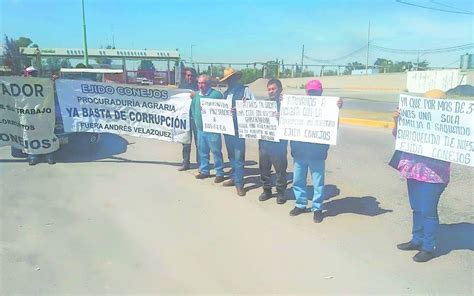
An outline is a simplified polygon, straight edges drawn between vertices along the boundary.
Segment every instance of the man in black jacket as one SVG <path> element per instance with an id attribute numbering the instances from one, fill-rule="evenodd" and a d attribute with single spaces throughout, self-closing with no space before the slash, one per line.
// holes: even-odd
<path id="1" fill-rule="evenodd" d="M 179 171 L 184 171 L 190 169 L 190 158 L 192 142 L 193 134 L 194 138 L 196 153 L 196 161 L 199 166 L 199 161 L 197 145 L 197 132 L 195 124 L 192 115 L 190 108 L 190 121 L 191 125 L 190 142 L 189 144 L 182 144 L 182 154 L 183 160 L 182 165 L 179 169 Z M 186 67 L 184 70 L 184 78 L 179 85 L 179 89 L 187 89 L 191 90 L 196 91 L 198 90 L 197 81 L 197 74 L 194 68 Z"/>

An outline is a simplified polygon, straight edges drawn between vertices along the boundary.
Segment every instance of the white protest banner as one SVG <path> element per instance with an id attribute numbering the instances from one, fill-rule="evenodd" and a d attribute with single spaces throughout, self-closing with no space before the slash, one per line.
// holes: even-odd
<path id="1" fill-rule="evenodd" d="M 203 125 L 203 130 L 206 132 L 218 133 L 231 135 L 235 135 L 233 116 L 231 111 L 232 105 L 232 100 L 217 99 L 205 98 L 201 98 L 200 102 L 201 106 L 201 110 Z"/>
<path id="2" fill-rule="evenodd" d="M 400 115 L 398 123 L 396 146 L 396 150 L 402 151 L 437 159 L 469 166 L 474 166 L 474 102 L 470 101 L 443 99 L 434 99 L 410 96 L 408 95 L 400 95 L 399 105 Z"/>
<path id="3" fill-rule="evenodd" d="M 276 142 L 280 142 L 276 136 L 276 132 L 278 127 L 278 119 L 277 102 L 265 100 L 248 100 L 246 101 L 236 101 L 236 107 L 238 124 L 239 138 L 260 139 Z"/>
<path id="4" fill-rule="evenodd" d="M 325 144 L 336 145 L 338 126 L 339 109 L 337 106 L 338 97 L 291 95 L 283 95 L 280 108 L 280 118 L 277 136 L 281 139 L 293 140 L 305 142 Z"/>
<path id="5" fill-rule="evenodd" d="M 59 149 L 59 139 L 54 135 L 55 121 L 55 112 L 53 80 L 45 78 L 23 77 L 6 77 L 4 76 L 0 78 L 1 87 L 0 108 L 0 146 L 10 145 L 23 151 L 28 154 L 47 154 Z"/>
<path id="6" fill-rule="evenodd" d="M 189 111 L 191 102 L 190 91 L 186 90 L 135 86 L 109 83 L 102 83 L 86 81 L 66 80 L 56 80 L 56 87 L 65 129 L 66 132 L 90 132 L 122 134 L 139 137 L 152 138 L 167 141 L 186 143 L 190 143 L 190 126 Z"/>

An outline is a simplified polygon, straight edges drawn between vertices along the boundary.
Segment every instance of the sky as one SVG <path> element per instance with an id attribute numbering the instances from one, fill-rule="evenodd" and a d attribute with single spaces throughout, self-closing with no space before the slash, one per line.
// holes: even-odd
<path id="1" fill-rule="evenodd" d="M 111 44 L 114 38 L 116 48 L 133 49 L 179 49 L 182 58 L 189 61 L 192 49 L 194 62 L 264 62 L 278 58 L 286 63 L 301 63 L 301 50 L 304 43 L 306 56 L 322 60 L 334 59 L 345 55 L 367 44 L 369 20 L 371 25 L 371 44 L 390 48 L 405 49 L 428 49 L 449 47 L 473 42 L 473 15 L 442 12 L 402 4 L 394 0 L 327 1 L 269 0 L 240 1 L 214 0 L 191 1 L 179 0 L 84 0 L 86 15 L 88 48 L 98 48 Z M 12 38 L 29 37 L 42 48 L 57 47 L 79 48 L 83 47 L 81 0 L 0 0 L 0 32 Z M 447 8 L 451 6 L 463 10 L 474 11 L 474 0 L 405 0 L 411 3 Z M 419 59 L 427 59 L 431 66 L 459 66 L 459 57 L 464 51 L 443 54 L 425 55 Z M 385 53 L 374 49 L 369 52 L 369 61 L 372 65 L 377 57 L 399 60 L 415 61 L 417 56 Z M 356 55 L 337 62 L 341 64 L 356 61 L 366 63 L 366 50 Z M 305 63 L 315 63 L 305 59 Z"/>

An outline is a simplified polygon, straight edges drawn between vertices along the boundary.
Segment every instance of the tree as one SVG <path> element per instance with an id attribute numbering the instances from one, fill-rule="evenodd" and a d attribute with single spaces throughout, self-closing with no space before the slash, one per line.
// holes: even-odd
<path id="1" fill-rule="evenodd" d="M 266 73 L 265 78 L 276 78 L 277 76 L 277 72 L 279 69 L 280 64 L 279 66 L 278 60 L 273 60 L 275 61 L 268 61 L 265 63 Z"/>
<path id="2" fill-rule="evenodd" d="M 323 73 L 324 76 L 336 76 L 338 75 L 337 71 L 333 70 L 325 70 Z"/>
<path id="3" fill-rule="evenodd" d="M 359 62 L 355 61 L 356 62 L 348 63 L 343 73 L 345 75 L 349 75 L 351 74 L 353 70 L 365 69 L 365 65 Z"/>
<path id="4" fill-rule="evenodd" d="M 57 72 L 62 68 L 72 68 L 72 66 L 69 59 L 51 58 L 47 58 L 46 61 L 46 67 L 42 67 L 45 68 L 49 71 L 53 72 Z"/>
<path id="5" fill-rule="evenodd" d="M 141 60 L 140 65 L 139 64 L 138 70 L 154 71 L 155 69 L 154 65 L 153 65 L 152 61 L 148 60 Z"/>
<path id="6" fill-rule="evenodd" d="M 15 44 L 19 47 L 17 48 L 23 47 L 27 47 L 33 43 L 31 39 L 26 37 L 20 37 L 19 39 L 15 40 Z M 37 44 L 33 44 L 37 47 L 39 46 Z"/>
<path id="7" fill-rule="evenodd" d="M 4 65 L 10 68 L 14 75 L 21 75 L 24 68 L 30 66 L 31 64 L 30 60 L 20 53 L 20 47 L 28 47 L 32 43 L 31 39 L 25 37 L 21 37 L 16 40 L 5 35 Z"/>
<path id="8" fill-rule="evenodd" d="M 248 68 L 241 70 L 242 75 L 241 80 L 241 81 L 243 84 L 247 84 L 252 82 L 260 78 L 262 78 L 262 71 L 259 69 Z"/>
<path id="9" fill-rule="evenodd" d="M 63 59 L 61 62 L 60 66 L 62 67 L 60 68 L 73 68 L 71 63 L 69 59 Z"/>
<path id="10" fill-rule="evenodd" d="M 375 66 L 381 70 L 381 72 L 386 73 L 394 72 L 393 66 L 393 62 L 390 60 L 383 58 L 377 58 L 374 64 L 374 66 Z"/>
<path id="11" fill-rule="evenodd" d="M 96 63 L 100 65 L 111 65 L 113 61 L 113 60 L 107 57 L 97 57 L 99 58 L 95 58 Z M 107 44 L 106 49 L 112 49 L 114 48 L 110 45 L 108 45 Z M 103 48 L 102 45 L 101 48 Z"/>
<path id="12" fill-rule="evenodd" d="M 224 71 L 225 67 L 222 65 L 211 65 L 213 66 L 209 66 L 207 70 L 202 71 L 201 74 L 205 74 L 213 77 L 217 77 L 222 78 L 223 76 Z"/>
<path id="13" fill-rule="evenodd" d="M 414 67 L 419 71 L 423 71 L 428 70 L 429 62 L 426 60 L 424 60 L 420 62 L 414 64 Z"/>

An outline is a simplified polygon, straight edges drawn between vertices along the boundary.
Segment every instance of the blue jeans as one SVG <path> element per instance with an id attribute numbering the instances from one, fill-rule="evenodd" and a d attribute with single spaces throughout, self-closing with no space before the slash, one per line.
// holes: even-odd
<path id="1" fill-rule="evenodd" d="M 408 179 L 407 182 L 408 192 L 410 205 L 413 211 L 412 243 L 416 245 L 421 245 L 423 250 L 430 252 L 434 251 L 436 234 L 439 226 L 439 220 L 437 208 L 440 197 L 446 186 L 446 184 L 438 183 L 430 183 L 422 182 L 412 179 Z"/>
<path id="2" fill-rule="evenodd" d="M 294 166 L 293 189 L 296 200 L 296 207 L 303 209 L 306 208 L 308 200 L 307 197 L 307 184 L 306 180 L 307 178 L 308 168 L 310 169 L 314 188 L 314 192 L 312 202 L 312 207 L 311 209 L 313 212 L 322 209 L 322 204 L 324 200 L 324 187 L 325 165 L 325 160 L 314 160 L 298 157 L 294 157 Z"/>
<path id="3" fill-rule="evenodd" d="M 219 134 L 206 132 L 198 130 L 198 142 L 199 160 L 200 164 L 199 169 L 200 173 L 204 175 L 209 175 L 210 173 L 209 160 L 210 162 L 210 152 L 212 152 L 214 160 L 214 168 L 216 171 L 216 176 L 224 176 L 223 163 L 222 146 L 221 135 Z"/>
<path id="4" fill-rule="evenodd" d="M 245 139 L 242 139 L 236 136 L 224 135 L 226 147 L 228 152 L 228 156 L 231 164 L 232 169 L 231 178 L 233 180 L 236 187 L 243 187 L 244 183 L 243 179 L 244 177 L 244 168 L 245 146 Z"/>

